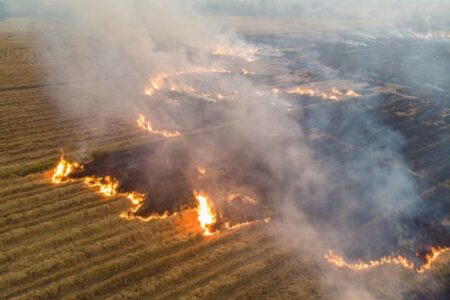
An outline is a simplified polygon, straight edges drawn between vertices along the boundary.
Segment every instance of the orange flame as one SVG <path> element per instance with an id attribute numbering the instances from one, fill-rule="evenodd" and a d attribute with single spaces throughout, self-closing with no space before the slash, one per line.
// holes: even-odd
<path id="1" fill-rule="evenodd" d="M 137 192 L 121 193 L 118 192 L 119 185 L 119 181 L 109 176 L 102 177 L 86 176 L 81 179 L 90 187 L 96 188 L 100 194 L 111 197 L 117 195 L 125 196 L 130 201 L 133 206 L 129 212 L 121 212 L 120 217 L 130 220 L 133 219 L 137 219 L 145 222 L 156 219 L 163 219 L 177 214 L 170 214 L 167 212 L 161 215 L 155 214 L 145 217 L 134 215 L 142 205 L 146 198 L 146 195 Z M 62 154 L 59 162 L 55 168 L 52 177 L 52 182 L 60 184 L 69 180 L 68 176 L 76 169 L 82 169 L 83 166 L 75 162 L 72 163 L 65 160 Z"/>
<path id="2" fill-rule="evenodd" d="M 255 204 L 257 204 L 257 201 L 253 198 L 250 196 L 246 195 L 242 196 L 242 195 L 238 193 L 235 193 L 227 195 L 226 200 L 226 201 L 230 203 L 239 199 L 240 200 L 244 202 Z"/>
<path id="3" fill-rule="evenodd" d="M 132 210 L 132 211 L 125 212 L 125 211 L 120 214 L 120 218 L 131 221 L 132 220 L 138 220 L 142 222 L 148 222 L 154 220 L 160 220 L 175 216 L 178 214 L 176 213 L 170 214 L 166 212 L 160 215 L 158 214 L 153 214 L 146 217 L 144 217 L 134 214 L 136 210 Z"/>
<path id="4" fill-rule="evenodd" d="M 308 88 L 296 87 L 298 88 L 294 88 L 287 91 L 288 94 L 292 94 L 305 95 L 314 96 L 316 95 L 316 91 L 313 90 Z"/>
<path id="5" fill-rule="evenodd" d="M 330 263 L 340 268 L 346 268 L 355 271 L 360 271 L 375 268 L 384 265 L 388 264 L 393 265 L 399 265 L 405 268 L 413 270 L 415 269 L 417 273 L 422 273 L 427 270 L 431 268 L 433 261 L 435 261 L 439 255 L 444 253 L 450 251 L 450 247 L 440 248 L 435 248 L 431 247 L 431 252 L 425 256 L 425 264 L 417 268 L 416 268 L 414 264 L 406 258 L 402 256 L 387 256 L 383 257 L 378 260 L 371 260 L 368 262 L 364 262 L 360 260 L 356 263 L 351 263 L 347 262 L 344 258 L 336 254 L 331 250 L 324 254 L 324 258 Z"/>
<path id="6" fill-rule="evenodd" d="M 393 264 L 400 265 L 406 268 L 410 269 L 414 269 L 414 264 L 405 258 L 401 256 L 394 257 L 388 256 L 383 257 L 378 260 L 371 260 L 367 263 L 360 260 L 356 263 L 349 263 L 344 260 L 343 257 L 336 255 L 332 250 L 328 250 L 330 251 L 324 255 L 324 258 L 330 263 L 336 266 L 341 267 L 347 268 L 355 271 L 359 271 L 373 268 L 378 267 L 382 265 L 389 264 Z"/>
<path id="7" fill-rule="evenodd" d="M 215 56 L 227 56 L 232 58 L 233 59 L 236 57 L 246 60 L 248 62 L 254 62 L 255 60 L 256 48 L 244 47 L 240 48 L 236 47 L 232 48 L 216 47 L 211 53 Z"/>
<path id="8" fill-rule="evenodd" d="M 147 196 L 137 192 L 119 193 L 119 181 L 109 176 L 102 177 L 90 176 L 86 176 L 80 179 L 85 182 L 89 187 L 93 187 L 101 194 L 109 197 L 116 196 L 125 196 L 131 203 L 133 207 L 129 210 L 121 213 L 120 217 L 127 220 L 136 220 L 147 222 L 152 220 L 163 219 L 177 215 L 177 212 L 172 213 L 166 212 L 162 214 L 155 214 L 145 217 L 140 216 L 136 214 L 139 209 L 143 204 Z M 194 195 L 198 203 L 197 208 L 198 220 L 205 236 L 213 235 L 220 232 L 218 229 L 213 229 L 213 225 L 217 223 L 217 215 L 212 202 L 206 194 L 201 192 L 198 193 L 194 191 Z M 72 163 L 65 161 L 62 154 L 60 161 L 54 170 L 52 181 L 56 183 L 61 183 L 70 179 L 68 177 L 74 169 L 83 168 L 79 163 Z M 223 228 L 228 229 L 234 229 L 264 221 L 266 223 L 270 222 L 269 218 L 262 220 L 248 221 L 241 223 L 232 225 L 228 222 L 223 224 Z M 240 197 L 238 193 L 229 197 L 228 201 L 234 201 L 234 198 L 239 198 L 243 201 L 256 204 L 256 200 L 248 196 Z M 197 170 L 200 176 L 206 174 L 206 169 L 198 165 Z"/>
<path id="9" fill-rule="evenodd" d="M 81 168 L 80 164 L 75 162 L 72 163 L 65 160 L 63 155 L 65 154 L 61 153 L 60 161 L 59 162 L 53 171 L 52 180 L 53 183 L 61 183 L 65 182 L 69 180 L 68 176 L 75 170 Z"/>
<path id="10" fill-rule="evenodd" d="M 171 137 L 175 137 L 180 135 L 180 132 L 176 131 L 159 130 L 154 128 L 149 120 L 148 122 L 142 114 L 140 114 L 137 121 L 139 127 L 152 133 L 164 136 L 169 138 Z"/>
<path id="11" fill-rule="evenodd" d="M 206 174 L 206 170 L 205 168 L 201 166 L 197 166 L 197 169 L 196 169 L 200 177 L 201 176 L 202 176 Z"/>
<path id="12" fill-rule="evenodd" d="M 133 205 L 141 205 L 144 201 L 146 198 L 146 196 L 147 195 L 136 192 L 131 192 L 126 194 L 127 198 L 130 200 Z"/>
<path id="13" fill-rule="evenodd" d="M 191 69 L 170 73 L 163 73 L 159 74 L 153 78 L 150 79 L 148 86 L 144 89 L 144 93 L 149 96 L 153 96 L 159 90 L 163 89 L 168 78 L 180 76 L 189 74 L 208 73 L 231 73 L 231 71 L 226 69 L 220 68 L 216 68 L 196 67 Z M 171 90 L 174 91 L 179 89 L 175 85 L 171 85 Z M 192 88 L 187 88 L 187 90 L 196 91 Z M 179 90 L 184 90 L 183 88 Z"/>
<path id="14" fill-rule="evenodd" d="M 432 247 L 431 246 L 430 252 L 425 257 L 426 262 L 421 267 L 417 269 L 417 272 L 422 273 L 425 271 L 430 269 L 432 265 L 433 261 L 435 261 L 438 257 L 438 256 L 442 254 L 450 251 L 450 247 L 445 247 L 441 248 L 437 247 L 438 248 Z"/>
<path id="15" fill-rule="evenodd" d="M 210 202 L 207 195 L 203 192 L 198 193 L 194 190 L 194 195 L 198 202 L 197 211 L 198 216 L 198 220 L 203 230 L 203 234 L 206 236 L 212 235 L 219 232 L 210 230 L 211 225 L 215 224 L 216 220 L 216 215 Z"/>
<path id="16" fill-rule="evenodd" d="M 351 89 L 347 90 L 345 93 L 342 91 L 334 87 L 332 89 L 330 92 L 321 92 L 310 88 L 300 87 L 296 87 L 285 91 L 289 94 L 307 95 L 310 96 L 320 97 L 327 100 L 333 100 L 337 101 L 340 100 L 340 97 L 357 97 L 362 96 L 359 94 Z"/>
<path id="17" fill-rule="evenodd" d="M 243 75 L 253 75 L 256 73 L 253 71 L 247 70 L 246 68 L 242 68 L 242 69 L 241 71 Z"/>
<path id="18" fill-rule="evenodd" d="M 348 96 L 353 97 L 357 97 L 362 96 L 353 90 L 351 89 L 347 91 L 345 95 Z"/>
<path id="19" fill-rule="evenodd" d="M 99 178 L 92 176 L 86 176 L 88 177 L 84 177 L 84 182 L 93 187 L 97 187 L 100 193 L 107 196 L 113 196 L 117 194 L 118 194 L 118 189 L 119 185 L 118 181 L 114 179 L 109 176 L 105 176 L 104 178 Z"/>

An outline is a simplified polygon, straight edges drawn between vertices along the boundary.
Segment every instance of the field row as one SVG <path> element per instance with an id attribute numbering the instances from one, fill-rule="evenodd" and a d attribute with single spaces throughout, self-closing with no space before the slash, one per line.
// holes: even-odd
<path id="1" fill-rule="evenodd" d="M 284 285 L 272 283 L 279 274 L 293 272 L 292 258 L 285 252 L 281 253 L 275 246 L 275 235 L 262 224 L 253 225 L 207 238 L 202 237 L 194 210 L 166 219 L 145 223 L 120 219 L 119 213 L 129 207 L 128 200 L 119 197 L 105 198 L 86 188 L 84 184 L 75 182 L 57 186 L 51 185 L 45 175 L 31 175 L 27 177 L 0 181 L 1 241 L 0 247 L 4 249 L 0 257 L 0 294 L 2 298 L 27 299 L 31 297 L 44 298 L 57 298 L 64 296 L 71 298 L 93 298 L 97 297 L 134 298 L 149 296 L 160 299 L 172 299 L 181 295 L 188 297 L 217 297 L 227 298 L 233 295 L 256 295 L 262 292 L 273 293 Z"/>

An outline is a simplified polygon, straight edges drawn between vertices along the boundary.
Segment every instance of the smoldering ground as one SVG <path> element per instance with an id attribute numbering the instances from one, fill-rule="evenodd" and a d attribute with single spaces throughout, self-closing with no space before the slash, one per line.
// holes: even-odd
<path id="1" fill-rule="evenodd" d="M 108 124 L 120 120 L 135 122 L 136 113 L 148 114 L 159 127 L 174 127 L 182 133 L 177 142 L 166 142 L 135 152 L 98 157 L 85 169 L 89 174 L 117 176 L 123 184 L 123 188 L 150 193 L 149 202 L 142 207 L 142 214 L 174 210 L 189 204 L 191 190 L 202 184 L 191 179 L 196 165 L 204 165 L 225 172 L 214 182 L 206 182 L 216 190 L 235 186 L 248 188 L 277 215 L 285 236 L 305 246 L 319 262 L 323 261 L 323 253 L 330 248 L 336 249 L 350 259 L 376 259 L 393 253 L 405 255 L 421 263 L 414 253 L 428 244 L 448 246 L 448 232 L 442 221 L 448 214 L 448 209 L 440 201 L 425 206 L 420 199 L 416 180 L 410 171 L 410 162 L 401 154 L 406 140 L 373 112 L 384 105 L 384 96 L 371 96 L 361 102 L 349 102 L 326 105 L 312 112 L 286 113 L 286 103 L 308 101 L 312 99 L 294 99 L 289 96 L 258 92 L 271 90 L 271 86 L 252 81 L 240 74 L 228 74 L 200 76 L 189 74 L 173 79 L 179 86 L 196 79 L 196 90 L 207 87 L 221 91 L 237 91 L 239 98 L 231 103 L 211 103 L 200 97 L 186 97 L 181 93 L 162 93 L 143 104 L 143 92 L 149 78 L 161 73 L 171 73 L 203 66 L 232 69 L 237 65 L 247 66 L 248 62 L 241 58 L 215 57 L 212 53 L 216 47 L 243 49 L 254 47 L 233 33 L 225 32 L 209 19 L 205 19 L 189 5 L 176 1 L 107 1 L 93 4 L 87 1 L 66 1 L 61 9 L 69 17 L 53 34 L 41 34 L 38 41 L 53 49 L 45 59 L 49 81 L 80 82 L 90 96 L 84 101 L 68 100 L 64 87 L 51 95 L 64 114 L 71 114 L 75 109 L 88 107 L 91 113 L 107 108 L 117 112 L 115 118 L 104 119 L 104 130 L 108 130 Z M 323 41 L 330 35 L 324 35 L 313 41 L 314 46 L 299 54 L 285 53 L 281 59 L 306 59 L 305 65 L 315 77 L 321 80 L 346 76 L 339 68 L 321 61 L 327 49 L 335 58 L 340 54 Z M 363 283 L 356 287 L 346 282 L 334 280 L 343 286 L 342 297 L 371 297 Z M 311 138 L 311 129 L 318 129 L 339 139 L 338 143 Z M 201 131 L 193 136 L 182 134 L 230 123 L 225 129 L 206 133 Z M 358 74 L 366 74 L 372 70 L 361 66 L 358 60 L 347 57 L 349 65 L 357 65 Z M 407 23 L 407 17 L 400 20 L 386 18 L 389 23 Z M 60 44 L 70 45 L 70 51 L 58 51 Z M 167 98 L 175 98 L 182 103 L 174 107 Z M 288 74 L 294 72 L 292 64 L 282 70 Z M 370 58 L 380 62 L 386 57 L 381 54 Z M 58 63 L 68 59 L 72 62 L 70 66 Z M 259 68 L 270 77 L 271 69 Z M 406 71 L 396 75 L 410 79 Z M 342 39 L 340 34 L 332 33 L 333 38 Z M 260 55 L 260 61 L 272 59 Z"/>

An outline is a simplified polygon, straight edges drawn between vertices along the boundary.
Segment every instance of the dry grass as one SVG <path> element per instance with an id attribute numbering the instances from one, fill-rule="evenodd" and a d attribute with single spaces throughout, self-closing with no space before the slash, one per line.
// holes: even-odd
<path id="1" fill-rule="evenodd" d="M 148 135 L 136 130 L 134 126 L 124 121 L 115 122 L 114 127 L 103 130 L 101 135 L 92 135 L 92 130 L 103 128 L 95 114 L 77 107 L 71 108 L 64 115 L 50 98 L 57 86 L 45 84 L 41 68 L 35 64 L 41 55 L 38 48 L 27 48 L 25 37 L 10 35 L 1 39 L 0 76 L 0 132 L 1 138 L 0 149 L 0 299 L 59 298 L 150 298 L 154 299 L 195 298 L 221 299 L 240 298 L 297 298 L 300 294 L 317 299 L 319 295 L 316 281 L 311 277 L 311 285 L 303 285 L 304 288 L 291 289 L 295 284 L 294 271 L 298 266 L 289 255 L 276 247 L 275 236 L 262 225 L 256 225 L 205 239 L 201 235 L 194 216 L 180 215 L 163 220 L 146 223 L 122 220 L 118 214 L 128 208 L 128 200 L 119 197 L 103 198 L 80 183 L 74 182 L 56 186 L 49 183 L 47 171 L 54 165 L 59 156 L 59 151 L 62 147 L 69 158 L 79 157 L 80 140 L 87 145 L 86 152 L 103 151 L 137 145 L 148 139 Z M 84 84 L 83 88 L 69 82 L 63 88 L 70 91 L 68 97 L 89 97 Z M 115 112 L 104 110 L 106 116 Z"/>
<path id="2" fill-rule="evenodd" d="M 44 82 L 45 75 L 36 63 L 41 56 L 40 49 L 27 47 L 27 36 L 6 34 L 0 38 L 0 151 L 0 299 L 47 299 L 51 298 L 88 299 L 104 298 L 117 299 L 139 298 L 157 299 L 308 299 L 333 298 L 334 291 L 321 290 L 316 268 L 288 249 L 283 249 L 278 242 L 277 229 L 269 225 L 259 224 L 207 238 L 202 237 L 192 212 L 158 221 L 145 223 L 120 219 L 119 213 L 129 208 L 128 200 L 119 197 L 103 198 L 80 183 L 74 182 L 56 186 L 49 183 L 48 172 L 59 158 L 59 150 L 63 147 L 68 158 L 79 158 L 81 147 L 85 152 L 111 151 L 140 144 L 150 137 L 122 119 L 106 130 L 98 117 L 98 111 L 80 107 L 68 107 L 63 115 L 51 96 L 63 85 L 69 96 L 82 100 L 90 96 L 89 89 L 98 89 L 97 85 L 80 84 L 67 81 L 70 76 L 61 76 L 62 80 L 50 85 Z M 384 288 L 387 278 L 373 282 L 373 290 L 383 298 L 389 299 Z M 115 115 L 114 111 L 104 109 L 104 116 Z M 448 278 L 448 268 L 444 269 L 442 278 Z M 100 131 L 101 135 L 93 135 L 91 131 Z M 414 286 L 416 280 L 413 275 L 410 280 Z"/>

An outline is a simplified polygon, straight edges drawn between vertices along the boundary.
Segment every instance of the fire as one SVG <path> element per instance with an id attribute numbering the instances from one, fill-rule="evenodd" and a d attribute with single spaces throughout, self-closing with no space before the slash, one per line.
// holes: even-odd
<path id="1" fill-rule="evenodd" d="M 187 86 L 179 87 L 179 86 L 175 84 L 171 84 L 169 90 L 173 92 L 184 93 L 188 94 L 192 94 L 196 92 L 195 88 L 194 88 L 191 86 Z"/>
<path id="2" fill-rule="evenodd" d="M 110 177 L 111 176 L 106 176 L 103 178 L 99 178 L 92 176 L 86 176 L 88 177 L 84 177 L 84 182 L 93 187 L 97 187 L 100 193 L 107 196 L 113 196 L 117 194 L 118 194 L 118 190 L 119 184 L 117 180 Z"/>
<path id="3" fill-rule="evenodd" d="M 414 270 L 419 273 L 423 273 L 425 271 L 430 269 L 433 263 L 438 257 L 440 255 L 446 252 L 450 251 L 450 247 L 438 248 L 431 247 L 430 251 L 425 257 L 425 262 L 421 267 L 416 268 L 415 264 L 410 261 L 406 258 L 402 256 L 387 256 L 383 257 L 378 260 L 371 260 L 368 262 L 364 262 L 360 260 L 356 263 L 351 263 L 347 262 L 344 258 L 336 254 L 331 250 L 324 254 L 324 258 L 330 263 L 340 268 L 346 268 L 355 271 L 361 271 L 378 267 L 384 265 L 388 264 L 393 265 L 399 265 L 405 268 L 409 269 Z"/>
<path id="4" fill-rule="evenodd" d="M 336 95 L 324 93 L 321 93 L 320 96 L 321 97 L 324 99 L 329 100 L 334 100 L 336 101 L 340 99 L 336 96 Z"/>
<path id="5" fill-rule="evenodd" d="M 207 73 L 231 73 L 231 71 L 226 69 L 220 68 L 216 68 L 196 67 L 191 69 L 170 73 L 162 73 L 149 80 L 148 86 L 144 88 L 144 93 L 149 96 L 154 96 L 158 90 L 162 89 L 166 86 L 166 82 L 169 78 L 181 76 L 190 74 Z M 173 84 L 169 86 L 171 91 L 188 91 L 194 92 L 195 90 L 193 88 L 189 87 L 184 90 L 183 88 L 179 88 Z"/>
<path id="6" fill-rule="evenodd" d="M 72 163 L 65 160 L 64 158 L 64 154 L 62 152 L 61 155 L 60 160 L 53 172 L 52 179 L 53 184 L 54 183 L 61 183 L 65 182 L 69 180 L 68 176 L 75 170 L 81 168 L 80 164 L 75 162 Z"/>
<path id="7" fill-rule="evenodd" d="M 314 96 L 316 95 L 316 91 L 313 90 L 308 88 L 296 87 L 298 88 L 294 88 L 287 91 L 288 94 L 292 94 L 305 95 Z"/>
<path id="8" fill-rule="evenodd" d="M 351 97 L 357 97 L 362 96 L 354 91 L 354 90 L 351 89 L 347 91 L 345 95 Z"/>
<path id="9" fill-rule="evenodd" d="M 226 200 L 227 201 L 231 203 L 231 202 L 239 200 L 244 202 L 253 204 L 257 204 L 257 201 L 253 198 L 247 195 L 242 196 L 241 194 L 236 193 L 234 194 L 230 194 L 225 198 Z"/>
<path id="10" fill-rule="evenodd" d="M 431 246 L 430 252 L 425 256 L 425 260 L 426 262 L 421 267 L 417 269 L 417 272 L 422 273 L 427 270 L 431 268 L 433 261 L 435 261 L 438 257 L 438 256 L 442 254 L 450 251 L 450 247 L 445 247 L 441 248 L 437 247 L 438 248 L 432 247 Z"/>
<path id="11" fill-rule="evenodd" d="M 241 71 L 243 75 L 253 75 L 256 73 L 253 71 L 247 70 L 246 68 L 242 68 L 242 69 Z"/>
<path id="12" fill-rule="evenodd" d="M 136 192 L 131 192 L 126 194 L 127 198 L 131 201 L 132 204 L 137 206 L 138 204 L 139 206 L 143 203 L 146 198 L 146 196 L 147 195 Z"/>
<path id="13" fill-rule="evenodd" d="M 151 122 L 146 120 L 144 116 L 141 114 L 140 114 L 137 121 L 139 127 L 152 133 L 164 136 L 169 138 L 171 137 L 175 137 L 180 135 L 180 132 L 176 131 L 171 131 L 155 129 L 151 123 Z"/>
<path id="14" fill-rule="evenodd" d="M 146 87 L 144 91 L 144 93 L 148 96 L 153 96 L 155 93 L 154 89 L 149 87 Z"/>
<path id="15" fill-rule="evenodd" d="M 381 265 L 390 264 L 400 265 L 406 268 L 410 269 L 414 269 L 414 264 L 408 260 L 404 257 L 400 256 L 395 257 L 387 256 L 383 257 L 378 260 L 371 260 L 367 263 L 360 260 L 356 263 L 349 263 L 344 260 L 343 257 L 336 255 L 332 250 L 328 250 L 330 251 L 324 255 L 324 258 L 330 263 L 335 265 L 339 267 L 347 268 L 351 270 L 358 271 L 369 269 L 381 266 Z"/>
<path id="16" fill-rule="evenodd" d="M 194 191 L 194 195 L 198 202 L 197 211 L 198 216 L 198 220 L 205 236 L 213 235 L 219 231 L 210 231 L 210 227 L 216 223 L 216 215 L 214 211 L 210 201 L 205 193 L 198 193 Z"/>
<path id="17" fill-rule="evenodd" d="M 341 97 L 357 97 L 362 96 L 356 92 L 352 89 L 350 89 L 344 92 L 334 87 L 332 89 L 330 92 L 320 92 L 320 91 L 309 88 L 300 87 L 296 87 L 285 91 L 289 94 L 305 95 L 310 96 L 320 97 L 327 100 L 333 100 L 337 101 L 341 99 Z"/>
<path id="18" fill-rule="evenodd" d="M 253 221 L 249 221 L 233 225 L 232 225 L 228 222 L 227 222 L 224 224 L 225 228 L 229 229 L 230 230 L 239 228 L 253 224 L 260 222 L 260 220 L 257 220 Z"/>
<path id="19" fill-rule="evenodd" d="M 134 215 L 138 210 L 146 199 L 147 195 L 137 192 L 119 193 L 119 181 L 109 176 L 102 177 L 86 176 L 80 179 L 90 187 L 96 188 L 99 193 L 109 197 L 117 195 L 125 197 L 131 202 L 133 208 L 129 211 L 123 212 L 119 216 L 128 220 L 135 219 L 146 222 L 157 219 L 164 219 L 176 215 L 176 213 L 170 214 L 167 212 L 161 215 L 155 214 L 145 217 Z M 55 168 L 52 177 L 52 182 L 60 184 L 69 180 L 69 175 L 75 170 L 79 170 L 83 168 L 83 166 L 76 162 L 71 163 L 65 160 L 62 154 L 59 162 Z"/>
<path id="20" fill-rule="evenodd" d="M 201 166 L 197 166 L 197 171 L 200 177 L 201 176 L 202 176 L 206 174 L 206 170 L 205 168 Z"/>
<path id="21" fill-rule="evenodd" d="M 131 205 L 130 209 L 121 213 L 120 217 L 127 220 L 138 220 L 144 222 L 168 218 L 177 215 L 178 212 L 171 213 L 167 211 L 161 214 L 156 213 L 145 217 L 139 216 L 138 212 L 148 195 L 137 192 L 119 192 L 120 185 L 118 180 L 110 176 L 99 177 L 93 176 L 85 176 L 80 179 L 88 186 L 95 189 L 98 193 L 108 197 L 119 196 L 128 199 Z M 269 223 L 270 218 L 249 220 L 238 223 L 228 221 L 216 211 L 213 201 L 204 193 L 194 191 L 194 195 L 197 202 L 196 212 L 198 216 L 197 219 L 202 229 L 205 236 L 217 234 L 222 229 L 236 229 L 245 226 L 261 222 Z M 65 160 L 62 154 L 60 161 L 54 170 L 52 177 L 52 181 L 56 183 L 61 183 L 70 180 L 69 175 L 76 169 L 83 169 L 82 165 L 78 163 L 71 163 Z M 250 204 L 257 204 L 256 200 L 250 196 L 243 196 L 239 194 L 230 194 L 226 200 L 230 203 L 235 201 L 239 201 Z M 206 174 L 206 169 L 198 165 L 196 169 L 200 177 Z M 215 226 L 220 223 L 220 227 Z"/>
<path id="22" fill-rule="evenodd" d="M 232 58 L 233 59 L 236 57 L 247 61 L 248 62 L 254 62 L 255 60 L 256 48 L 247 47 L 243 48 L 232 48 L 216 47 L 211 53 L 215 56 L 227 56 Z"/>
<path id="23" fill-rule="evenodd" d="M 148 222 L 154 220 L 160 220 L 175 216 L 178 214 L 176 213 L 170 214 L 166 212 L 160 215 L 158 214 L 153 214 L 146 217 L 143 217 L 135 214 L 135 211 L 129 211 L 127 212 L 122 212 L 120 215 L 121 218 L 129 221 L 134 220 L 138 220 L 142 222 Z"/>

